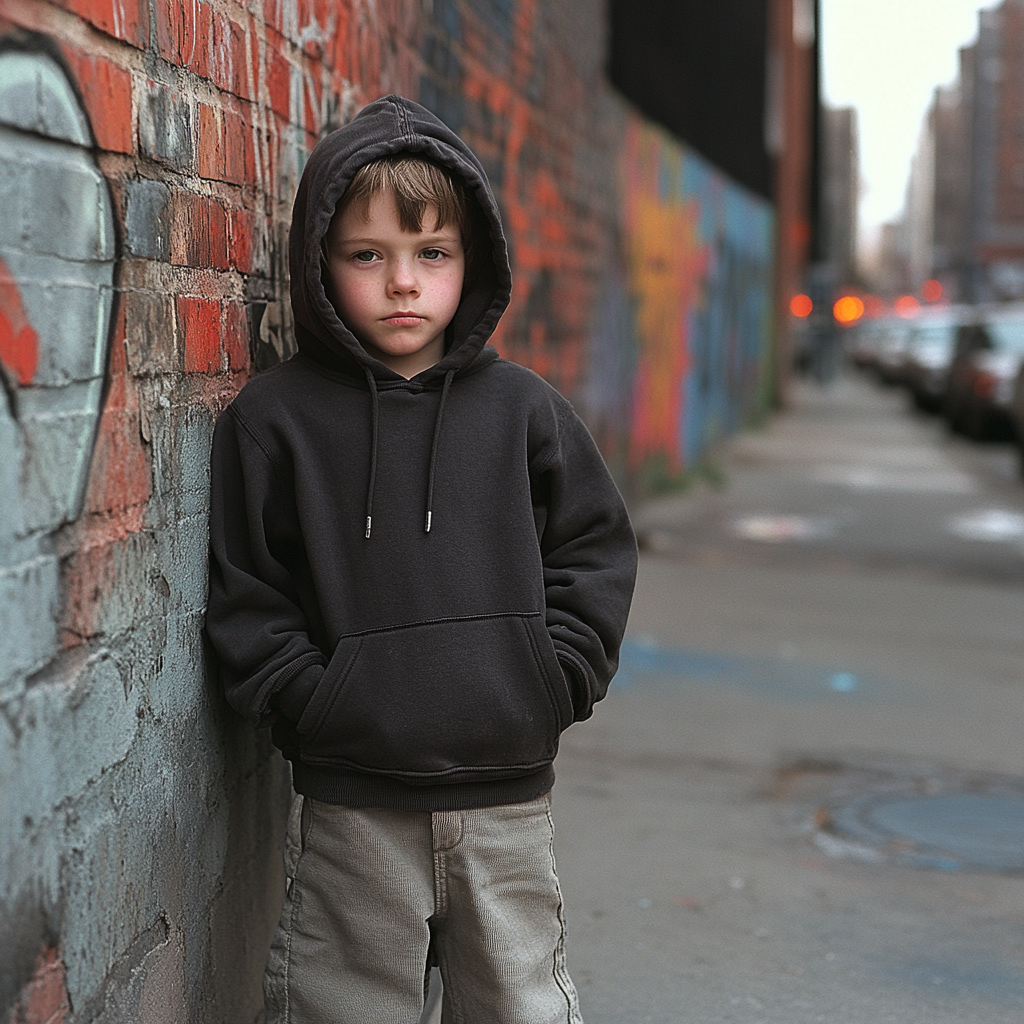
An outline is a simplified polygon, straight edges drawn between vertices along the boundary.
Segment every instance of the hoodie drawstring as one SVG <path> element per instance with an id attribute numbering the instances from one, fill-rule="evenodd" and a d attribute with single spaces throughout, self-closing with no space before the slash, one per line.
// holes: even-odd
<path id="1" fill-rule="evenodd" d="M 364 368 L 371 396 L 372 424 L 371 458 L 366 503 L 365 538 L 369 539 L 371 535 L 372 519 L 372 510 L 377 462 L 379 423 L 379 396 L 376 379 L 369 368 Z M 428 478 L 424 532 L 430 533 L 432 520 L 432 502 L 434 486 L 436 461 L 444 410 L 451 384 L 456 372 L 453 368 L 447 372 L 444 381 L 433 433 Z"/>
<path id="2" fill-rule="evenodd" d="M 431 528 L 432 514 L 432 502 L 434 483 L 436 459 L 444 409 L 451 383 L 456 371 L 452 369 L 447 372 L 443 384 L 433 435 L 429 469 L 424 532 L 429 533 Z"/>
<path id="3" fill-rule="evenodd" d="M 379 413 L 379 396 L 376 381 L 369 368 L 364 368 L 368 383 L 371 396 L 372 420 L 372 428 L 371 457 L 368 488 L 367 492 L 366 505 L 365 538 L 369 539 L 371 535 L 372 517 L 372 510 L 377 462 Z"/>

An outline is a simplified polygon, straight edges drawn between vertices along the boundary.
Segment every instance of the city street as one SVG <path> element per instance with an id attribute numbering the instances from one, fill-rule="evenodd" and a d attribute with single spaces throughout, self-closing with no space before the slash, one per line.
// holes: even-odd
<path id="1" fill-rule="evenodd" d="M 593 717 L 564 736 L 554 800 L 557 857 L 567 903 L 569 958 L 587 1024 L 758 1024 L 1021 1024 L 1024 1002 L 1024 498 L 1015 449 L 1009 444 L 976 445 L 948 434 L 941 421 L 913 412 L 903 394 L 851 376 L 826 390 L 799 385 L 792 409 L 719 453 L 725 483 L 658 500 L 636 512 L 642 550 L 638 588 L 619 675 Z"/>

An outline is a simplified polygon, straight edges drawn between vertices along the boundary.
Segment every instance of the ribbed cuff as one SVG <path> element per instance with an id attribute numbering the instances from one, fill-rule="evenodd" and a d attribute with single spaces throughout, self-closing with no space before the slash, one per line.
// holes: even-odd
<path id="1" fill-rule="evenodd" d="M 304 669 L 271 699 L 271 706 L 277 709 L 287 719 L 293 723 L 298 723 L 325 671 L 323 664 L 312 664 Z"/>

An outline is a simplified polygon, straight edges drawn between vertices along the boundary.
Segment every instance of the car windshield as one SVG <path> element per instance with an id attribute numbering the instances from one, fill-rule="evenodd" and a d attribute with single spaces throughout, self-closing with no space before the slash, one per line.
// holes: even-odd
<path id="1" fill-rule="evenodd" d="M 922 324 L 914 331 L 912 343 L 914 348 L 920 350 L 951 351 L 955 342 L 957 325 L 951 321 L 943 323 Z"/>
<path id="2" fill-rule="evenodd" d="M 996 352 L 1009 354 L 1024 353 L 1024 317 L 1009 319 L 993 319 L 986 324 L 987 333 L 991 341 L 991 349 Z"/>
<path id="3" fill-rule="evenodd" d="M 884 324 L 879 341 L 882 348 L 891 349 L 898 349 L 904 346 L 908 337 L 911 325 L 905 321 L 889 321 Z"/>

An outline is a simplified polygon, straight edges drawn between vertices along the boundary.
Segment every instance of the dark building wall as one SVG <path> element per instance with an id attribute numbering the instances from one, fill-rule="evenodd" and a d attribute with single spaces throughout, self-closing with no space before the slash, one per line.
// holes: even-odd
<path id="1" fill-rule="evenodd" d="M 611 45 L 608 66 L 612 83 L 646 114 L 679 136 L 741 183 L 766 198 L 773 198 L 773 164 L 765 144 L 765 130 L 769 0 L 717 0 L 713 4 L 697 0 L 610 0 Z"/>

